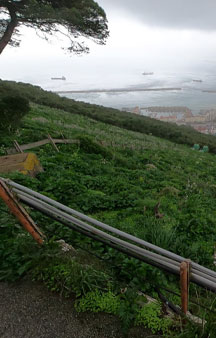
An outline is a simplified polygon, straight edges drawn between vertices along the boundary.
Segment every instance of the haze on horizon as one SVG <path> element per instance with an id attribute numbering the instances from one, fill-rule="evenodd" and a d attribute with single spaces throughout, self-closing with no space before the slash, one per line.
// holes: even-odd
<path id="1" fill-rule="evenodd" d="M 122 86 L 130 84 L 134 86 L 143 71 L 183 73 L 189 72 L 196 74 L 203 72 L 213 73 L 216 65 L 216 22 L 215 18 L 216 8 L 216 2 L 212 0 L 198 1 L 192 0 L 188 1 L 164 0 L 160 2 L 156 0 L 136 0 L 132 2 L 128 0 L 99 0 L 98 2 L 106 11 L 109 23 L 110 35 L 106 46 L 99 46 L 89 42 L 91 54 L 80 56 L 66 54 L 60 47 L 61 43 L 54 40 L 50 44 L 38 38 L 33 31 L 23 30 L 22 42 L 20 48 L 7 47 L 1 56 L 0 69 L 0 78 L 5 79 L 28 82 L 41 85 L 45 88 L 55 89 L 56 84 L 50 82 L 50 77 L 64 75 L 67 79 L 67 89 L 82 89 L 100 87 L 106 88 Z"/>

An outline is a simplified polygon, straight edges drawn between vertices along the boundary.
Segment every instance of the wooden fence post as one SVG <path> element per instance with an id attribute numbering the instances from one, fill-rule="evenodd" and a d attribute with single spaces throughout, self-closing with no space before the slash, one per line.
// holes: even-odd
<path id="1" fill-rule="evenodd" d="M 59 150 L 54 141 L 50 135 L 49 133 L 48 135 L 48 139 L 49 137 L 50 142 L 53 146 L 58 153 L 59 151 Z"/>
<path id="2" fill-rule="evenodd" d="M 63 132 L 62 134 L 61 132 L 62 140 L 65 140 L 65 136 L 64 138 Z M 66 142 L 65 143 L 66 145 Z"/>
<path id="3" fill-rule="evenodd" d="M 17 151 L 18 152 L 23 153 L 23 152 L 20 146 L 16 140 L 14 140 L 14 144 L 15 148 Z"/>

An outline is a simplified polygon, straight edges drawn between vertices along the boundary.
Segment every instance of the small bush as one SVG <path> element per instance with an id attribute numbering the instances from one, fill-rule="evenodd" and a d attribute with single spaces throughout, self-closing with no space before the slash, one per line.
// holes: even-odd
<path id="1" fill-rule="evenodd" d="M 107 149 L 107 148 L 100 145 L 90 138 L 91 137 L 85 136 L 81 136 L 79 137 L 80 143 L 80 148 L 82 149 L 90 154 L 99 154 L 105 158 L 110 159 L 112 159 L 113 155 L 112 152 Z"/>
<path id="2" fill-rule="evenodd" d="M 120 306 L 120 299 L 119 297 L 114 295 L 111 291 L 106 292 L 108 293 L 102 292 L 96 289 L 96 291 L 90 292 L 80 299 L 76 301 L 75 306 L 76 310 L 79 312 L 91 311 L 96 313 L 99 312 L 104 312 L 112 314 L 117 314 L 118 310 Z"/>
<path id="3" fill-rule="evenodd" d="M 90 266 L 80 264 L 72 259 L 66 259 L 64 260 L 62 256 L 61 258 L 50 259 L 46 260 L 32 270 L 33 280 L 38 281 L 43 281 L 46 286 L 52 291 L 59 292 L 66 297 L 68 297 L 75 294 L 77 298 L 98 288 L 107 290 L 107 285 L 109 278 L 104 272 L 97 270 Z"/>
<path id="4" fill-rule="evenodd" d="M 165 318 L 161 316 L 161 308 L 160 304 L 155 303 L 151 303 L 142 307 L 142 308 L 137 315 L 135 322 L 136 325 L 144 325 L 144 327 L 149 328 L 154 333 L 160 332 L 160 330 L 163 334 L 168 333 L 172 322 L 169 318 Z"/>
<path id="5" fill-rule="evenodd" d="M 3 131 L 11 132 L 17 129 L 19 125 L 21 120 L 24 116 L 24 115 L 28 113 L 30 109 L 29 102 L 28 100 L 20 96 L 4 96 L 0 101 L 0 130 Z"/>

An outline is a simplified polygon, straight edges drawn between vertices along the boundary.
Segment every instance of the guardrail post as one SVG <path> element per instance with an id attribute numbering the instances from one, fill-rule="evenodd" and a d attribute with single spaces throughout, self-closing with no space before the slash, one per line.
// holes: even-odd
<path id="1" fill-rule="evenodd" d="M 189 290 L 190 268 L 190 261 L 186 260 L 187 261 L 183 261 L 180 265 L 180 277 L 181 295 L 181 307 L 182 311 L 186 316 L 188 309 Z"/>
<path id="2" fill-rule="evenodd" d="M 13 215 L 18 219 L 23 226 L 32 236 L 40 245 L 43 244 L 43 238 L 45 237 L 25 210 L 19 203 L 10 191 L 5 183 L 0 178 L 0 197 L 5 203 L 8 207 Z"/>

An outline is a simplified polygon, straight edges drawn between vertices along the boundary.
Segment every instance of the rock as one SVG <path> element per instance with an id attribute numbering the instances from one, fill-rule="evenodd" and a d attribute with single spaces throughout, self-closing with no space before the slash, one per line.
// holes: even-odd
<path id="1" fill-rule="evenodd" d="M 157 169 L 157 167 L 153 164 L 146 164 L 147 171 L 148 170 Z"/>
<path id="2" fill-rule="evenodd" d="M 59 243 L 63 252 L 73 251 L 75 253 L 76 251 L 72 246 L 67 243 L 62 239 L 60 240 L 58 240 L 57 243 Z"/>

